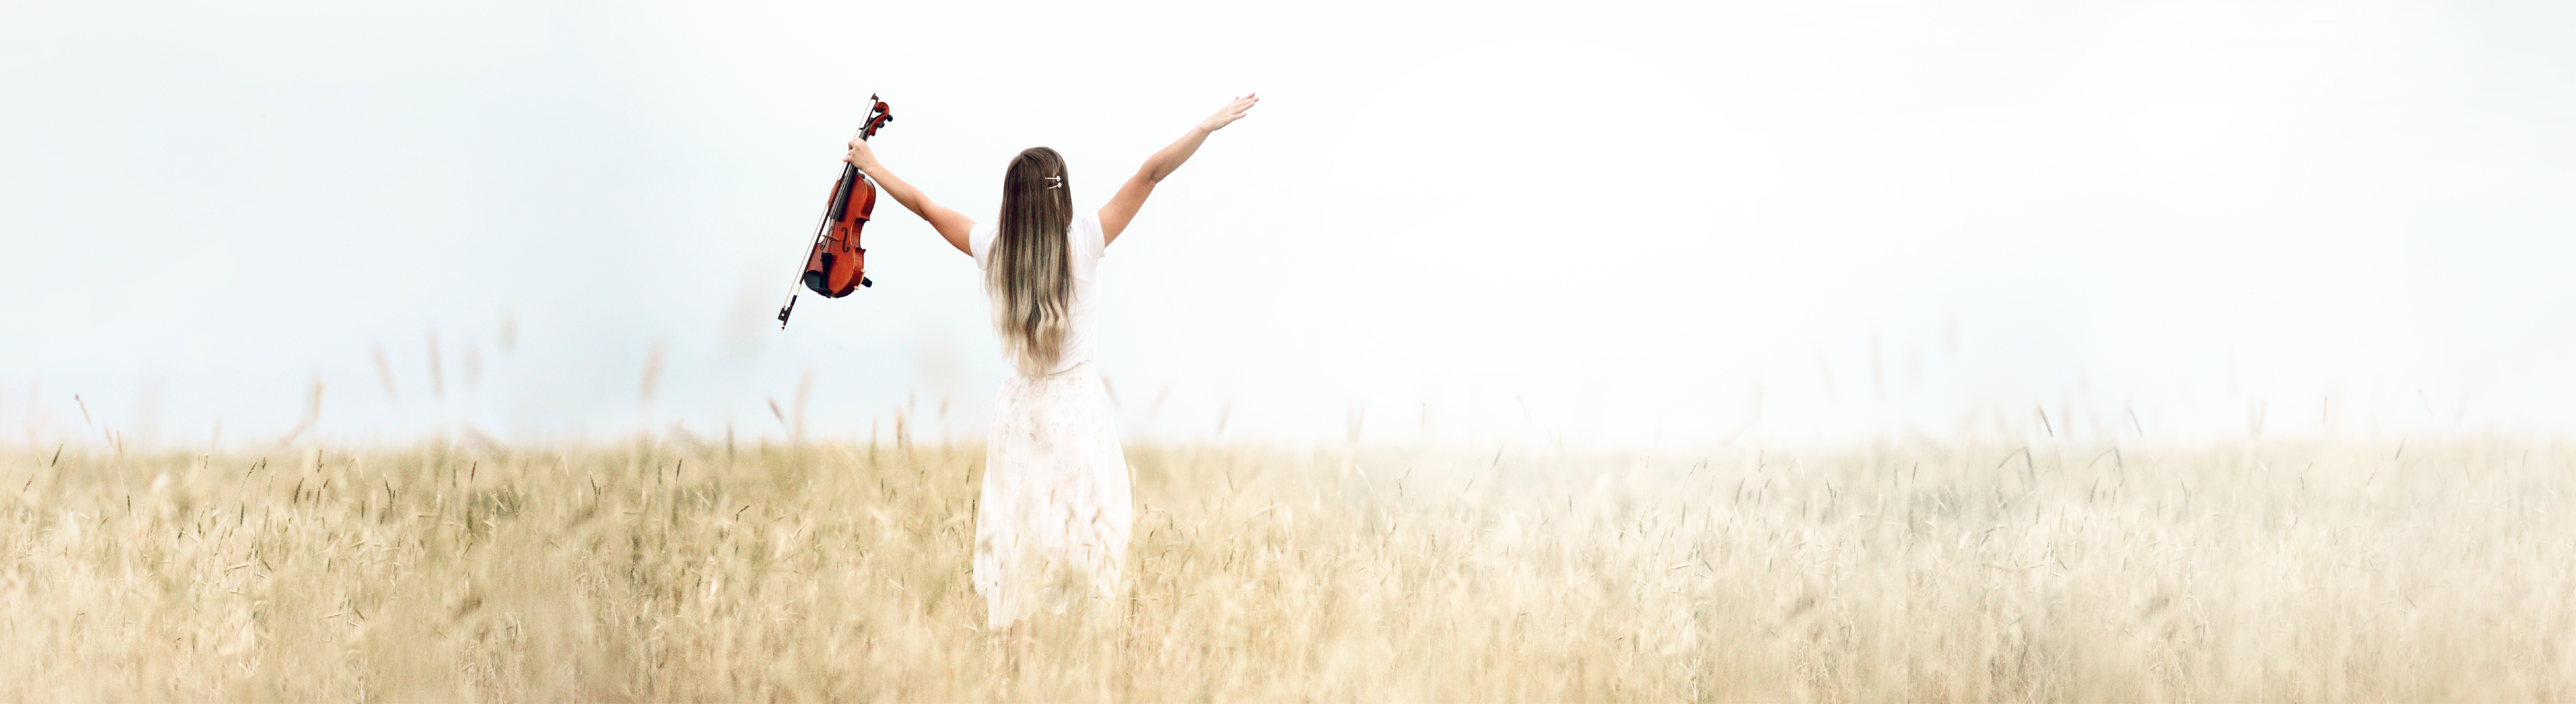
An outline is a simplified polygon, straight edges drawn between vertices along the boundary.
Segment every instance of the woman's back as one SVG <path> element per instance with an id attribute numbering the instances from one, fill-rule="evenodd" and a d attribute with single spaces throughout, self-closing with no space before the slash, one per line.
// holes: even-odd
<path id="1" fill-rule="evenodd" d="M 1069 277 L 1066 305 L 1066 327 L 1055 364 L 1043 371 L 1047 374 L 1060 373 L 1091 359 L 1097 306 L 1096 275 L 1098 262 L 1105 254 L 1106 240 L 1097 213 L 1081 212 L 1069 221 L 1066 235 L 1066 258 Z M 982 270 L 990 272 L 1000 229 L 997 223 L 978 223 L 968 235 L 969 252 Z M 1005 361 L 1017 364 L 1016 355 L 1005 332 Z M 986 276 L 987 296 L 999 296 L 1003 293 L 994 289 L 994 277 Z"/>

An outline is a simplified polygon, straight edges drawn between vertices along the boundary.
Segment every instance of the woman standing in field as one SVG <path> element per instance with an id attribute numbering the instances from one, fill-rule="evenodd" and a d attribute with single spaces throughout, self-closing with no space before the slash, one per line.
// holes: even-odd
<path id="1" fill-rule="evenodd" d="M 981 224 L 935 202 L 878 163 L 866 141 L 851 140 L 846 161 L 876 181 L 885 194 L 928 222 L 950 245 L 974 258 L 983 271 L 994 327 L 1017 374 L 1004 383 L 995 407 L 977 519 L 972 583 L 988 601 L 988 625 L 995 631 L 1014 626 L 1038 603 L 1060 614 L 1073 596 L 1064 585 L 1088 585 L 1102 599 L 1116 598 L 1134 514 L 1128 470 L 1101 383 L 1090 362 L 1096 310 L 1095 274 L 1098 261 L 1133 219 L 1158 183 L 1182 165 L 1212 133 L 1243 117 L 1258 99 L 1250 93 L 1234 100 L 1149 158 L 1096 213 L 1075 213 L 1065 162 L 1055 150 L 1041 146 L 1019 152 L 1006 169 L 997 222 Z"/>

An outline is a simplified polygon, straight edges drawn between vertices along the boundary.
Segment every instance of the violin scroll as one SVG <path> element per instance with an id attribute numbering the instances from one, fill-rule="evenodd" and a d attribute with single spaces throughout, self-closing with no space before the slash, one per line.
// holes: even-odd
<path id="1" fill-rule="evenodd" d="M 859 139 L 863 141 L 871 137 L 887 123 L 891 121 L 890 106 L 873 94 L 869 98 L 871 105 L 868 117 L 864 121 L 860 130 Z"/>

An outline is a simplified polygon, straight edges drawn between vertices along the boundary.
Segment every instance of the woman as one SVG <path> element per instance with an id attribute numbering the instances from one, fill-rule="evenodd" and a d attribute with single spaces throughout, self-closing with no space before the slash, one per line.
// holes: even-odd
<path id="1" fill-rule="evenodd" d="M 984 271 L 994 326 L 1017 375 L 1004 383 L 995 411 L 977 520 L 972 582 L 988 603 L 988 625 L 995 631 L 1014 626 L 1038 603 L 1060 614 L 1074 595 L 1064 585 L 1087 585 L 1100 599 L 1116 598 L 1134 514 L 1127 469 L 1100 380 L 1089 363 L 1096 311 L 1095 276 L 1097 261 L 1133 219 L 1157 184 L 1184 163 L 1211 133 L 1241 118 L 1258 100 L 1251 93 L 1234 100 L 1151 157 L 1096 213 L 1075 213 L 1064 161 L 1046 146 L 1024 150 L 1006 168 L 1002 203 L 996 223 L 981 224 L 936 203 L 878 163 L 866 141 L 851 141 L 845 160 L 877 182 L 882 192 L 928 222 L 951 245 L 974 258 Z"/>

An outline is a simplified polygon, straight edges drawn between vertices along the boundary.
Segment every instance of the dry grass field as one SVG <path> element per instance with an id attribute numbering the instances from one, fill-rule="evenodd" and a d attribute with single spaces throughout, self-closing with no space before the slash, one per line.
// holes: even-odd
<path id="1" fill-rule="evenodd" d="M 2367 441 L 2156 448 L 1876 446 L 1655 457 L 1147 445 L 1130 447 L 1140 511 L 1126 599 L 1039 617 L 1022 660 L 986 632 L 967 574 L 981 448 L 918 445 L 757 447 L 666 442 L 583 448 L 288 449 L 218 457 L 30 447 L 0 456 L 0 700 L 571 701 L 653 700 L 1448 701 L 2563 701 L 2576 696 L 2576 448 L 2540 441 L 2491 440 L 2441 445 Z"/>

